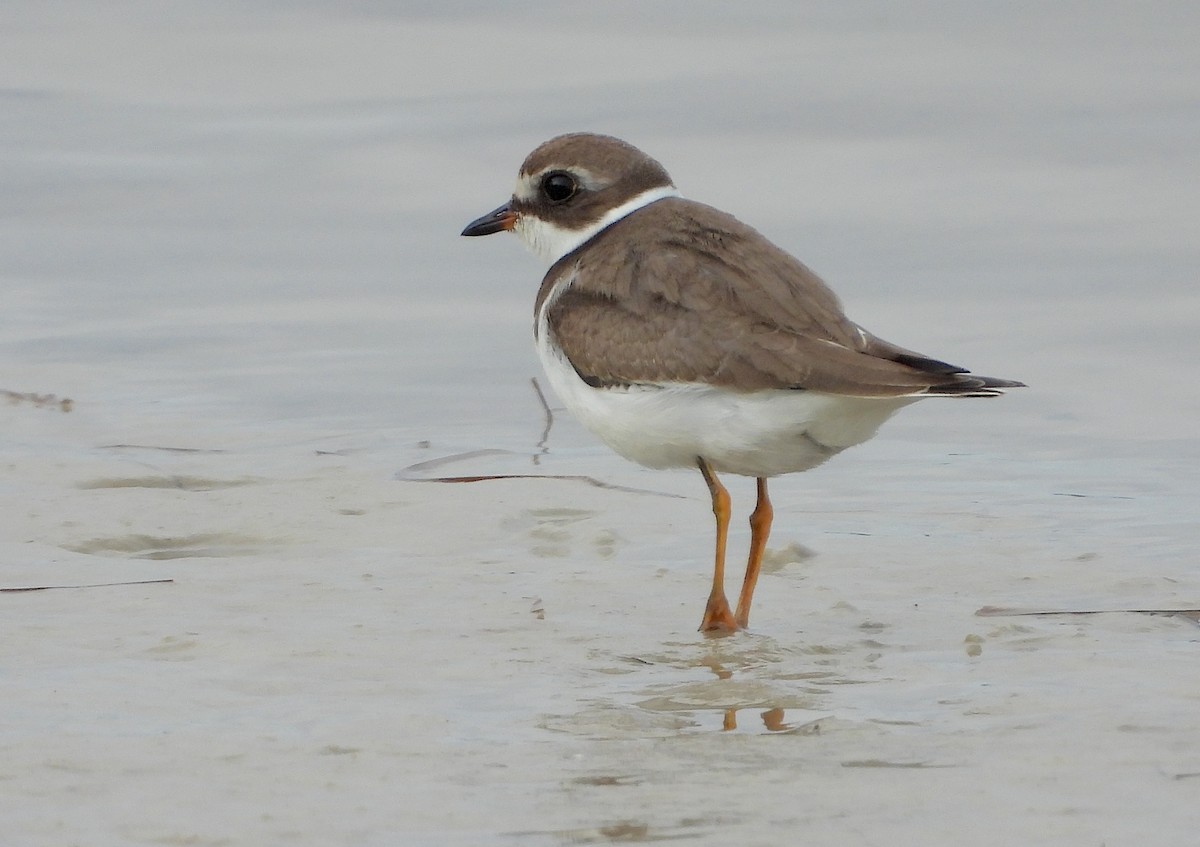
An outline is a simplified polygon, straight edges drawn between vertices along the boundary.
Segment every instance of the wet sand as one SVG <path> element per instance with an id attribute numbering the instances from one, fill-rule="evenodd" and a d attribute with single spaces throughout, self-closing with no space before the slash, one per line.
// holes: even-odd
<path id="1" fill-rule="evenodd" d="M 1200 609 L 1200 476 L 1196 253 L 1197 12 L 1181 3 L 1139 20 L 1117 3 L 1087 19 L 1032 7 L 1018 18 L 936 4 L 884 18 L 764 3 L 733 22 L 704 7 L 657 35 L 680 6 L 655 7 L 650 22 L 597 24 L 582 12 L 464 6 L 407 17 L 365 6 L 337 17 L 268 4 L 210 9 L 18 5 L 3 38 L 6 199 L 0 344 L 0 589 L 0 614 L 0 818 L 4 844 L 603 844 L 676 840 L 702 844 L 1186 844 L 1200 825 L 1200 686 L 1192 670 L 1200 633 L 1194 616 L 1150 612 Z M 462 225 L 503 200 L 522 155 L 548 135 L 581 127 L 623 135 L 662 159 L 687 195 L 732 211 L 799 255 L 844 295 L 851 316 L 885 338 L 1031 387 L 996 401 L 926 402 L 903 412 L 873 441 L 812 472 L 773 482 L 776 522 L 751 632 L 714 640 L 697 633 L 711 557 L 711 515 L 699 475 L 643 471 L 606 452 L 560 410 L 546 436 L 529 333 L 538 266 L 514 241 L 457 239 Z M 735 509 L 749 513 L 753 483 L 730 479 Z M 750 534 L 740 517 L 730 542 L 736 563 Z M 444 484 L 434 476 L 538 476 Z"/>

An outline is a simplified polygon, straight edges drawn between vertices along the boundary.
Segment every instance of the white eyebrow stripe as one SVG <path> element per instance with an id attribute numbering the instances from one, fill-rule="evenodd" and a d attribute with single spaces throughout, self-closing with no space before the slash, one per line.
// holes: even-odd
<path id="1" fill-rule="evenodd" d="M 522 201 L 529 202 L 536 196 L 538 185 L 544 176 L 550 173 L 557 172 L 567 173 L 576 178 L 585 189 L 596 191 L 606 187 L 590 170 L 577 166 L 569 167 L 555 164 L 543 168 L 532 174 L 520 173 L 514 189 L 513 196 Z"/>

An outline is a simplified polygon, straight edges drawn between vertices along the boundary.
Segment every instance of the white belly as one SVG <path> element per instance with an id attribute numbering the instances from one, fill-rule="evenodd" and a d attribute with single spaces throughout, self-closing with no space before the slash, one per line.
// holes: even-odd
<path id="1" fill-rule="evenodd" d="M 870 439 L 887 418 L 919 397 L 878 398 L 852 397 L 800 390 L 772 390 L 741 393 L 699 384 L 674 384 L 620 388 L 595 388 L 586 384 L 553 343 L 544 323 L 537 334 L 537 349 L 549 381 L 567 408 L 592 432 L 621 456 L 651 468 L 694 467 L 701 456 L 717 471 L 757 477 L 765 477 L 811 469 L 846 448 Z"/>

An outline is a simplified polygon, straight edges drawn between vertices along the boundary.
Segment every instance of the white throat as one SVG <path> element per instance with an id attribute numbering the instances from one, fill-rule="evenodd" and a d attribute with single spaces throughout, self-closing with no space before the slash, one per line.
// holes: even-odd
<path id="1" fill-rule="evenodd" d="M 602 217 L 585 228 L 577 230 L 564 228 L 534 216 L 520 216 L 512 229 L 533 253 L 550 266 L 612 224 L 638 209 L 664 198 L 682 196 L 674 186 L 663 186 L 647 190 L 605 213 Z"/>

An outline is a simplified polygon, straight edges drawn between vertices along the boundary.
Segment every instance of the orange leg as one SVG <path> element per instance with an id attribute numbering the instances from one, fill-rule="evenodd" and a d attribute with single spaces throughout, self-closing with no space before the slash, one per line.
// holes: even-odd
<path id="1" fill-rule="evenodd" d="M 773 518 L 773 509 L 768 496 L 767 479 L 759 477 L 757 481 L 757 504 L 749 520 L 751 528 L 751 538 L 748 562 L 735 616 L 736 626 L 745 629 L 748 625 L 751 604 Z"/>
<path id="2" fill-rule="evenodd" d="M 728 492 L 718 479 L 704 458 L 698 458 L 698 466 L 711 492 L 713 512 L 716 520 L 716 538 L 713 582 L 700 628 L 704 632 L 732 632 L 738 628 L 724 591 L 724 565 L 727 535 L 731 509 L 731 504 Z"/>

